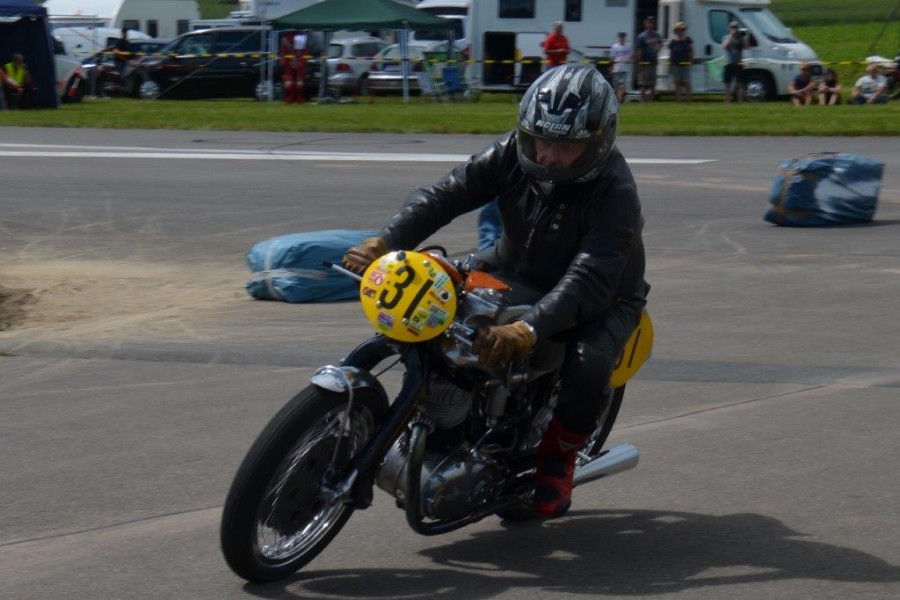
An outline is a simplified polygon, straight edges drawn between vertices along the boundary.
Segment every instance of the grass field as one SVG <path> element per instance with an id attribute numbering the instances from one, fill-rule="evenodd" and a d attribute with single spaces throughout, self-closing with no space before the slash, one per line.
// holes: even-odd
<path id="1" fill-rule="evenodd" d="M 347 131 L 499 133 L 514 125 L 517 96 L 483 96 L 481 102 L 465 104 L 436 104 L 415 99 L 404 107 L 397 98 L 379 99 L 373 104 L 286 106 L 280 103 L 264 104 L 248 100 L 146 102 L 129 99 L 89 100 L 54 111 L 21 111 L 0 113 L 0 125 L 72 127 L 288 131 Z M 709 97 L 683 107 L 668 100 L 651 105 L 626 104 L 622 108 L 620 132 L 625 135 L 900 135 L 900 101 L 877 107 L 815 107 L 799 110 L 784 101 L 759 105 L 725 106 L 718 97 Z M 876 54 L 893 58 L 900 46 L 900 0 L 773 0 L 772 9 L 805 41 L 814 48 L 823 62 L 836 68 L 846 94 L 863 69 L 864 57 Z M 238 6 L 234 0 L 199 0 L 204 18 L 222 17 Z"/>

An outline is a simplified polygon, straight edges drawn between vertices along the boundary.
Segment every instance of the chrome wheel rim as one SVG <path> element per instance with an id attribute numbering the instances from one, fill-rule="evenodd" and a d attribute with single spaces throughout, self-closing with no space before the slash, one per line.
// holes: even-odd
<path id="1" fill-rule="evenodd" d="M 343 406 L 329 412 L 307 430 L 306 434 L 297 442 L 279 466 L 267 490 L 256 517 L 254 542 L 258 556 L 271 563 L 280 564 L 288 562 L 308 551 L 321 541 L 350 508 L 345 503 L 328 504 L 320 494 L 322 478 L 331 460 L 336 442 L 340 434 Z M 348 444 L 351 453 L 359 449 L 375 428 L 369 411 L 354 411 L 351 417 L 351 436 L 343 442 Z"/>
<path id="2" fill-rule="evenodd" d="M 139 93 L 141 98 L 147 100 L 153 100 L 158 98 L 160 94 L 160 88 L 159 84 L 151 80 L 145 80 L 140 84 Z"/>

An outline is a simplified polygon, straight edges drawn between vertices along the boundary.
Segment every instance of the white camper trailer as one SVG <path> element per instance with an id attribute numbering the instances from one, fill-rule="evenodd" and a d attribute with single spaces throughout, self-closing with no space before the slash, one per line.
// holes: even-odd
<path id="1" fill-rule="evenodd" d="M 172 38 L 187 31 L 189 22 L 200 17 L 200 12 L 196 0 L 47 0 L 44 5 L 48 12 L 52 28 L 63 27 L 105 27 L 120 30 L 125 27 L 130 30 L 142 32 L 152 37 Z"/>
<path id="2" fill-rule="evenodd" d="M 466 0 L 468 8 L 466 25 L 471 47 L 467 77 L 470 85 L 484 90 L 516 90 L 529 85 L 543 70 L 544 53 L 541 45 L 555 21 L 561 21 L 571 47 L 569 61 L 599 64 L 602 68 L 609 60 L 609 51 L 618 31 L 628 32 L 628 40 L 634 45 L 645 17 L 658 14 L 659 33 L 667 41 L 676 21 L 686 21 L 694 43 L 695 63 L 691 69 L 694 93 L 721 93 L 724 88 L 721 79 L 724 52 L 720 45 L 730 21 L 738 21 L 750 37 L 750 47 L 744 52 L 747 99 L 763 100 L 787 93 L 787 86 L 802 62 L 811 62 L 814 72 L 822 72 L 813 49 L 796 39 L 768 8 L 771 0 L 609 0 L 604 2 L 585 0 Z M 658 75 L 658 90 L 663 92 L 672 90 L 668 75 L 667 52 L 664 43 Z M 459 0 L 444 0 L 448 8 L 457 6 Z M 428 0 L 432 12 L 440 0 Z"/>
<path id="3" fill-rule="evenodd" d="M 52 35 L 64 45 L 67 54 L 81 61 L 108 47 L 112 46 L 121 36 L 121 29 L 108 27 L 55 27 Z M 151 39 L 151 36 L 139 31 L 128 31 L 128 40 Z"/>

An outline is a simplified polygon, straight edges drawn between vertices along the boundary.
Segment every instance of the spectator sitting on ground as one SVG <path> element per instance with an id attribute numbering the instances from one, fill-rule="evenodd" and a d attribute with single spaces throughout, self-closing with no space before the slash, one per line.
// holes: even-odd
<path id="1" fill-rule="evenodd" d="M 816 83 L 812 78 L 809 64 L 805 62 L 801 64 L 799 73 L 789 83 L 788 90 L 792 101 L 795 106 L 808 105 L 812 105 L 813 93 L 817 87 Z"/>
<path id="2" fill-rule="evenodd" d="M 887 86 L 887 79 L 878 73 L 879 68 L 876 63 L 871 63 L 866 67 L 867 74 L 859 78 L 853 88 L 851 97 L 850 104 L 882 104 L 888 102 L 889 97 L 886 92 Z"/>
<path id="3" fill-rule="evenodd" d="M 837 75 L 833 69 L 827 69 L 822 81 L 819 86 L 819 103 L 822 105 L 833 105 L 840 104 L 841 100 L 840 94 L 841 87 L 837 79 Z"/>
<path id="4" fill-rule="evenodd" d="M 28 108 L 32 105 L 33 95 L 33 81 L 23 55 L 19 53 L 14 53 L 11 61 L 5 64 L 0 72 L 0 86 L 7 102 L 7 106 L 11 108 Z"/>

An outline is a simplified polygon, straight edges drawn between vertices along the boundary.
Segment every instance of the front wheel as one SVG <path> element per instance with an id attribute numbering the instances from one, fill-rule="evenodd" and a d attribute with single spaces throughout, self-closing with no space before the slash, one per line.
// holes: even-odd
<path id="1" fill-rule="evenodd" d="M 333 470 L 339 471 L 375 432 L 386 409 L 386 403 L 376 392 L 364 389 L 355 391 L 348 436 L 341 440 L 342 450 L 335 466 L 335 447 L 343 429 L 342 420 L 347 404 L 347 396 L 310 386 L 291 400 L 270 422 L 254 443 L 238 470 L 224 506 L 220 533 L 222 550 L 227 563 L 236 574 L 251 582 L 272 581 L 290 576 L 320 553 L 349 519 L 353 509 L 348 504 L 327 502 L 322 492 L 324 479 Z"/>

